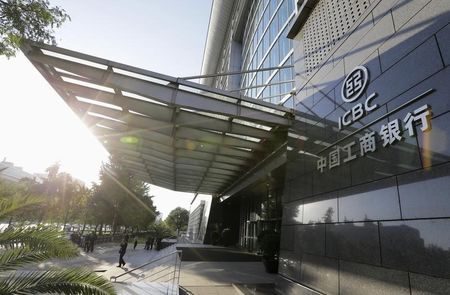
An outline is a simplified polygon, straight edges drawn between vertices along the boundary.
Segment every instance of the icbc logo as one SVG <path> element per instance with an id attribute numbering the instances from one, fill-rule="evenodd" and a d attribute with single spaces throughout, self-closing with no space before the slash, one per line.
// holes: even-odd
<path id="1" fill-rule="evenodd" d="M 347 76 L 344 81 L 341 90 L 341 97 L 344 102 L 350 103 L 355 101 L 362 96 L 367 86 L 369 79 L 369 74 L 368 69 L 362 66 L 358 66 L 351 71 Z M 349 110 L 341 117 L 339 117 L 339 129 L 341 130 L 343 127 L 351 125 L 354 122 L 360 119 L 365 115 L 377 108 L 377 104 L 371 105 L 372 101 L 376 96 L 376 93 L 371 93 L 373 94 L 369 95 L 364 103 L 359 103 L 354 106 Z"/>

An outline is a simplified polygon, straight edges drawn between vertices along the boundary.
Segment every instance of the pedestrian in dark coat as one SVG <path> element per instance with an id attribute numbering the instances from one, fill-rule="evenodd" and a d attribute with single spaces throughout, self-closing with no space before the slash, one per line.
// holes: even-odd
<path id="1" fill-rule="evenodd" d="M 89 248 L 90 252 L 93 252 L 94 248 L 94 245 L 96 241 L 97 237 L 96 233 L 94 231 L 91 235 L 90 239 Z"/>
<path id="2" fill-rule="evenodd" d="M 138 243 L 138 238 L 136 235 L 134 238 L 134 244 L 133 249 L 134 251 Z"/>
<path id="3" fill-rule="evenodd" d="M 150 249 L 153 250 L 153 247 L 155 239 L 153 236 L 150 241 Z"/>
<path id="4" fill-rule="evenodd" d="M 122 241 L 120 245 L 119 255 L 120 253 L 119 259 L 119 263 L 118 267 L 126 266 L 125 265 L 126 263 L 123 258 L 126 252 L 127 247 L 128 243 L 128 236 L 126 236 Z"/>
<path id="5" fill-rule="evenodd" d="M 150 243 L 151 237 L 148 237 L 146 240 L 144 249 L 147 250 L 151 249 L 150 248 Z"/>
<path id="6" fill-rule="evenodd" d="M 92 234 L 87 234 L 85 237 L 84 242 L 84 246 L 83 244 L 84 250 L 87 254 L 88 253 L 90 249 L 91 235 Z"/>

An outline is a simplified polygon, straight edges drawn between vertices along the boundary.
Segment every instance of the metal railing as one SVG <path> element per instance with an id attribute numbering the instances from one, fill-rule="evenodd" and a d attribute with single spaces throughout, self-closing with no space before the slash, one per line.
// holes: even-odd
<path id="1" fill-rule="evenodd" d="M 175 288 L 178 288 L 180 276 L 181 265 L 182 251 L 180 250 L 176 250 L 157 258 L 137 267 L 127 271 L 117 276 L 111 276 L 109 281 L 117 282 L 117 278 L 118 279 L 127 275 L 130 275 L 138 270 L 144 269 L 135 281 L 158 282 L 163 282 L 167 283 L 167 294 L 173 294 Z M 174 257 L 173 263 L 170 263 L 170 259 Z M 149 269 L 147 267 L 149 266 L 153 266 Z"/>

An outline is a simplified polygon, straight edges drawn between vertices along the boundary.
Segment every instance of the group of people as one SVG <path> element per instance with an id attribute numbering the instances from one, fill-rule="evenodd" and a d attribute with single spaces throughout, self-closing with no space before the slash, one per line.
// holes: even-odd
<path id="1" fill-rule="evenodd" d="M 97 236 L 95 232 L 90 233 L 86 235 L 83 235 L 79 233 L 75 232 L 76 233 L 72 233 L 70 237 L 71 241 L 77 244 L 84 249 L 85 252 L 93 252 L 95 243 L 97 239 Z"/>
<path id="2" fill-rule="evenodd" d="M 123 239 L 120 244 L 119 255 L 119 265 L 116 267 L 120 267 L 125 266 L 126 263 L 123 258 L 126 252 L 128 246 L 129 236 L 130 235 L 125 235 Z M 147 250 L 152 250 L 155 243 L 156 242 L 155 248 L 158 250 L 160 249 L 161 241 L 163 239 L 157 238 L 156 239 L 152 236 L 149 236 L 146 240 L 144 249 Z M 138 242 L 138 238 L 136 235 L 134 238 L 133 250 L 135 250 L 137 246 Z"/>
<path id="3" fill-rule="evenodd" d="M 146 241 L 145 244 L 145 245 L 144 249 L 147 250 L 153 249 L 153 245 L 154 245 L 155 238 L 151 236 L 149 236 Z"/>

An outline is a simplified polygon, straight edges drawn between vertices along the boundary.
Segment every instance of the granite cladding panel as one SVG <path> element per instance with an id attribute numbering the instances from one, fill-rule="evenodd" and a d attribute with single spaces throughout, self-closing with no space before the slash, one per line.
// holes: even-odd
<path id="1" fill-rule="evenodd" d="M 367 93 L 371 93 L 376 92 L 378 95 L 375 102 L 381 105 L 394 98 L 415 85 L 424 80 L 443 68 L 436 41 L 434 37 L 431 37 L 404 57 L 393 66 L 386 71 L 378 78 L 367 86 Z M 390 50 L 396 50 L 395 48 Z"/>
<path id="2" fill-rule="evenodd" d="M 440 31 L 436 34 L 436 35 L 440 49 L 440 53 L 441 53 L 443 60 L 446 66 L 450 66 L 450 24 L 448 24 Z"/>
<path id="3" fill-rule="evenodd" d="M 289 251 L 281 250 L 280 252 L 278 273 L 289 278 L 294 280 L 299 281 L 300 277 L 300 261 L 298 256 L 293 252 Z"/>
<path id="4" fill-rule="evenodd" d="M 325 224 L 316 224 L 314 225 L 302 225 L 296 226 L 295 239 L 296 243 L 295 252 L 301 255 L 304 253 L 319 255 L 324 256 L 325 254 Z"/>
<path id="5" fill-rule="evenodd" d="M 295 247 L 294 244 L 296 241 L 294 237 L 295 230 L 294 226 L 289 225 L 287 226 L 282 226 L 281 230 L 280 245 L 280 249 L 284 250 L 293 251 Z"/>
<path id="6" fill-rule="evenodd" d="M 377 48 L 391 36 L 395 33 L 391 15 L 388 14 L 381 17 L 370 30 L 350 51 L 344 58 L 344 61 L 346 72 L 348 72 L 355 67 L 359 65 L 378 49 Z"/>
<path id="7" fill-rule="evenodd" d="M 424 219 L 422 220 L 392 221 L 380 222 L 380 230 L 382 261 L 383 266 L 446 278 L 450 278 L 450 219 L 434 219 L 428 220 Z"/>
<path id="8" fill-rule="evenodd" d="M 447 82 L 450 77 L 450 67 L 446 67 L 426 79 L 419 84 L 409 89 L 405 92 L 391 100 L 387 104 L 387 110 L 391 111 L 408 102 L 414 98 L 428 90 L 432 89 L 432 92 L 394 114 L 392 117 L 403 119 L 407 113 L 412 111 L 417 108 L 422 106 L 425 104 L 429 104 L 432 108 L 434 118 L 450 110 L 450 101 L 448 98 L 448 93 L 450 93 L 450 84 Z"/>
<path id="9" fill-rule="evenodd" d="M 427 169 L 432 166 L 450 161 L 450 126 L 448 123 L 450 119 L 450 113 L 446 113 L 436 118 L 433 118 L 431 123 L 432 127 L 431 131 L 423 133 L 418 130 L 418 139 L 423 165 Z"/>
<path id="10" fill-rule="evenodd" d="M 398 176 L 399 191 L 402 210 L 403 218 L 408 219 L 439 217 L 450 217 L 450 163 L 434 166 L 429 169 L 422 170 Z"/>
<path id="11" fill-rule="evenodd" d="M 365 183 L 396 175 L 421 168 L 421 164 L 419 150 L 417 144 L 417 140 L 413 137 L 406 137 L 403 141 L 397 142 L 392 145 L 383 148 L 381 142 L 377 142 L 377 151 L 353 161 L 350 163 L 352 174 L 352 185 L 356 185 Z"/>
<path id="12" fill-rule="evenodd" d="M 340 264 L 340 284 L 339 288 L 340 294 L 353 295 L 367 294 L 374 295 L 396 294 L 397 295 L 410 295 L 410 292 L 408 278 L 408 273 L 406 272 L 379 267 L 363 264 L 341 261 Z"/>
<path id="13" fill-rule="evenodd" d="M 304 200 L 304 210 L 303 223 L 307 224 L 322 223 L 328 223 L 337 222 L 337 193 L 331 193 L 309 198 Z"/>
<path id="14" fill-rule="evenodd" d="M 397 31 L 409 21 L 426 5 L 428 1 L 398 1 L 391 9 L 391 13 L 393 18 L 396 31 Z"/>
<path id="15" fill-rule="evenodd" d="M 450 294 L 450 219 L 422 219 L 427 218 L 449 218 L 450 148 L 450 104 L 449 93 L 450 63 L 450 28 L 449 21 L 450 1 L 408 1 L 382 0 L 372 12 L 373 21 L 365 20 L 355 35 L 350 35 L 352 42 L 342 44 L 349 49 L 347 55 L 333 54 L 333 63 L 328 63 L 300 92 L 296 99 L 296 106 L 303 125 L 295 132 L 310 139 L 293 142 L 295 149 L 291 154 L 295 161 L 287 162 L 295 176 L 289 179 L 290 192 L 283 222 L 295 229 L 294 242 L 282 242 L 294 245 L 294 251 L 282 251 L 280 258 L 280 273 L 306 286 L 326 294 L 410 294 L 408 276 L 410 271 L 411 294 Z M 386 148 L 382 148 L 379 137 L 377 151 L 324 173 L 318 173 L 313 158 L 298 154 L 299 150 L 315 153 L 324 147 L 312 139 L 329 143 L 344 137 L 346 132 L 335 132 L 337 118 L 353 106 L 341 102 L 340 93 L 344 74 L 361 63 L 369 68 L 371 80 L 365 94 L 377 93 L 376 103 L 381 107 L 349 128 L 358 128 L 431 88 L 435 91 L 366 130 L 380 131 L 381 125 L 397 118 L 402 119 L 409 112 L 426 103 L 433 107 L 432 130 L 423 134 L 419 129 L 416 137 L 410 137 L 403 133 L 404 140 Z M 298 288 L 291 285 L 286 292 L 301 294 Z M 296 79 L 297 83 L 303 84 L 305 79 Z M 398 220 L 402 218 L 421 220 Z M 296 85 L 298 90 L 304 85 Z"/>
<path id="16" fill-rule="evenodd" d="M 382 180 L 362 185 L 356 186 L 340 191 L 338 200 L 339 204 L 339 221 L 342 222 L 355 221 L 378 220 L 401 219 L 396 180 L 395 177 Z"/>
<path id="17" fill-rule="evenodd" d="M 390 67 L 425 40 L 447 25 L 450 18 L 450 1 L 435 0 L 431 1 L 399 1 L 397 5 L 392 9 L 392 14 L 396 30 L 396 34 L 379 47 L 381 63 L 383 71 Z M 412 14 L 415 16 L 411 18 Z"/>
<path id="18" fill-rule="evenodd" d="M 283 206 L 283 217 L 282 215 L 283 223 L 284 225 L 295 224 L 299 224 L 303 223 L 303 202 L 301 201 L 297 201 L 295 202 L 289 203 Z"/>
<path id="19" fill-rule="evenodd" d="M 300 272 L 300 283 L 312 288 L 320 292 L 327 294 L 338 294 L 338 288 L 339 284 L 338 279 L 338 260 L 325 257 L 305 254 L 302 260 Z"/>
<path id="20" fill-rule="evenodd" d="M 411 291 L 411 295 L 446 295 L 450 294 L 450 279 L 445 279 L 428 276 L 414 273 L 410 273 Z"/>
<path id="21" fill-rule="evenodd" d="M 378 229 L 378 224 L 375 222 L 361 222 L 359 223 L 352 223 L 330 224 L 326 224 L 326 252 L 327 256 L 343 259 L 349 261 L 353 261 L 367 263 L 374 265 L 380 265 L 380 251 Z"/>

